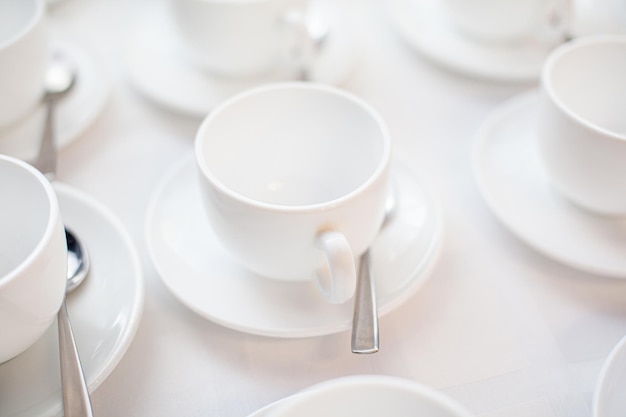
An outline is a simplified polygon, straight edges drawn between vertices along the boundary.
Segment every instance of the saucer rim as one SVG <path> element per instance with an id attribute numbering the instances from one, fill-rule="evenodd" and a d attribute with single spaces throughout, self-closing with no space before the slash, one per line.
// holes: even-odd
<path id="1" fill-rule="evenodd" d="M 154 268 L 160 280 L 167 289 L 182 305 L 202 318 L 228 329 L 242 333 L 265 337 L 289 339 L 315 337 L 334 334 L 350 329 L 353 319 L 338 321 L 333 324 L 310 326 L 305 328 L 289 329 L 278 329 L 265 326 L 263 327 L 244 325 L 210 314 L 185 299 L 176 288 L 173 288 L 159 262 L 154 249 L 152 234 L 152 227 L 159 202 L 163 198 L 165 190 L 184 169 L 189 169 L 194 161 L 194 153 L 183 155 L 162 177 L 155 188 L 148 205 L 146 218 L 144 224 L 144 236 L 149 257 Z M 418 185 L 427 196 L 432 210 L 435 214 L 434 232 L 429 244 L 428 250 L 423 259 L 409 275 L 409 283 L 398 293 L 391 293 L 391 298 L 385 302 L 379 301 L 378 306 L 379 317 L 384 316 L 405 302 L 418 291 L 421 286 L 431 277 L 432 271 L 436 266 L 443 251 L 445 230 L 445 220 L 440 200 L 436 193 L 420 178 Z M 417 177 L 415 172 L 404 158 L 392 155 L 392 174 L 394 164 L 398 162 L 407 164 L 412 174 Z"/>
<path id="2" fill-rule="evenodd" d="M 427 18 L 420 18 L 411 24 L 407 21 L 407 16 L 420 14 L 411 12 L 410 7 L 416 7 L 430 15 L 428 11 L 431 7 L 440 7 L 436 5 L 432 6 L 427 4 L 430 0 L 425 2 L 405 0 L 390 0 L 387 9 L 388 18 L 394 28 L 413 49 L 429 60 L 442 66 L 455 73 L 479 79 L 508 83 L 520 83 L 536 81 L 540 76 L 544 60 L 552 48 L 545 46 L 537 46 L 535 51 L 543 53 L 542 59 L 537 59 L 537 64 L 535 69 L 523 71 L 515 70 L 515 65 L 510 65 L 508 70 L 502 69 L 501 65 L 494 66 L 486 64 L 470 65 L 464 60 L 456 59 L 454 53 L 436 53 L 437 48 L 430 47 L 413 32 L 420 31 L 421 23 L 425 23 L 430 27 L 439 27 L 440 25 Z M 453 30 L 444 30 L 451 38 L 460 39 L 464 43 L 471 44 L 477 47 L 481 46 L 479 42 L 471 42 L 471 40 L 464 40 L 462 36 L 454 34 Z M 497 49 L 486 46 L 480 50 L 487 51 L 496 51 Z"/>
<path id="3" fill-rule="evenodd" d="M 485 119 L 475 135 L 475 140 L 472 152 L 472 168 L 476 186 L 489 209 L 506 229 L 529 247 L 546 257 L 561 264 L 582 272 L 614 279 L 626 279 L 626 266 L 622 268 L 607 268 L 600 265 L 592 265 L 564 255 L 542 244 L 519 227 L 511 218 L 496 200 L 486 178 L 490 177 L 485 164 L 486 150 L 489 148 L 498 125 L 520 114 L 521 110 L 531 106 L 539 100 L 540 91 L 536 87 L 509 98 L 492 111 Z M 564 210 L 572 213 L 580 209 L 573 207 Z M 608 219 L 602 218 L 603 222 Z"/>
<path id="4" fill-rule="evenodd" d="M 110 350 L 107 357 L 99 368 L 90 373 L 85 374 L 88 384 L 88 392 L 93 393 L 106 380 L 117 367 L 126 354 L 135 337 L 141 322 L 145 300 L 145 282 L 143 270 L 137 249 L 131 237 L 119 219 L 106 207 L 89 195 L 67 184 L 55 181 L 53 186 L 61 203 L 77 207 L 102 221 L 123 244 L 118 246 L 119 254 L 123 252 L 130 267 L 128 271 L 129 283 L 134 289 L 134 297 L 128 304 L 131 308 L 126 318 L 126 324 L 115 344 Z M 39 406 L 36 410 L 27 407 L 19 412 L 19 416 L 41 417 L 46 416 L 63 417 L 61 389 L 60 384 L 53 396 L 42 398 Z M 69 217 L 65 219 L 68 225 L 72 225 L 79 216 Z M 73 300 L 71 296 L 66 302 L 71 315 Z M 78 337 L 81 333 L 81 327 L 75 327 L 74 331 Z M 79 235 L 84 227 L 79 228 L 72 226 Z M 111 279 L 122 279 L 119 277 L 111 277 Z"/>
<path id="5" fill-rule="evenodd" d="M 119 218 L 109 209 L 94 198 L 83 192 L 64 183 L 56 181 L 52 183 L 60 198 L 68 198 L 86 206 L 102 217 L 123 242 L 124 246 L 124 252 L 128 257 L 133 270 L 128 273 L 135 278 L 135 297 L 132 302 L 132 309 L 129 314 L 129 324 L 119 342 L 120 348 L 112 354 L 108 365 L 104 367 L 100 375 L 94 378 L 89 388 L 94 385 L 93 390 L 103 383 L 117 366 L 128 350 L 136 334 L 142 320 L 146 288 L 144 272 L 138 250 L 131 236 Z M 71 310 L 71 300 L 68 300 L 68 309 Z M 75 230 L 79 235 L 81 230 Z"/>

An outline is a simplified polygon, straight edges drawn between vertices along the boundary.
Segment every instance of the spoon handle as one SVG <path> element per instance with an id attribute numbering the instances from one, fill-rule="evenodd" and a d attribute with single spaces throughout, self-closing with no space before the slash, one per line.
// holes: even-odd
<path id="1" fill-rule="evenodd" d="M 369 249 L 361 256 L 360 263 L 355 302 L 352 331 L 352 352 L 365 354 L 376 353 L 379 349 L 378 317 L 377 312 L 377 307 L 374 283 L 371 278 Z"/>
<path id="2" fill-rule="evenodd" d="M 72 329 L 65 301 L 64 300 L 58 314 L 59 352 L 60 350 L 61 376 L 64 410 L 64 417 L 93 417 L 93 413 L 90 398 L 83 371 L 78 354 Z"/>
<path id="3" fill-rule="evenodd" d="M 34 165 L 39 171 L 43 173 L 51 180 L 55 177 L 56 173 L 57 150 L 54 141 L 54 123 L 55 101 L 53 98 L 45 98 L 46 110 L 46 116 L 43 135 L 38 155 Z"/>

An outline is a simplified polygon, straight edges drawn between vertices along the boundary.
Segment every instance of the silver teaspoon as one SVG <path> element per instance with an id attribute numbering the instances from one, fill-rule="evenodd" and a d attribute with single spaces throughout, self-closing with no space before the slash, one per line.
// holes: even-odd
<path id="1" fill-rule="evenodd" d="M 64 411 L 65 417 L 94 417 L 88 390 L 81 364 L 64 298 L 57 319 L 58 323 L 59 345 Z M 77 77 L 74 67 L 60 55 L 55 55 L 50 66 L 46 72 L 44 102 L 47 109 L 44 130 L 38 156 L 34 164 L 51 182 L 56 175 L 57 159 L 57 152 L 55 140 L 54 115 L 55 103 L 74 87 Z M 87 251 L 79 239 L 66 226 L 65 230 L 67 247 L 67 273 L 66 296 L 81 284 L 88 274 L 90 264 Z"/>
<path id="2" fill-rule="evenodd" d="M 370 248 L 360 257 L 359 274 L 355 296 L 355 302 L 353 320 L 351 346 L 353 353 L 364 354 L 378 353 L 379 347 L 378 316 L 377 309 L 376 295 L 374 282 L 371 276 L 370 257 Z M 395 212 L 395 199 L 393 189 L 386 202 L 384 219 L 380 229 L 385 227 L 393 216 Z"/>
<path id="3" fill-rule="evenodd" d="M 51 63 L 45 75 L 44 86 L 45 91 L 43 100 L 46 107 L 46 116 L 43 135 L 39 153 L 34 165 L 52 181 L 56 174 L 57 152 L 55 140 L 55 128 L 54 124 L 55 114 L 55 106 L 56 102 L 71 90 L 76 83 L 77 78 L 75 69 L 61 55 L 54 55 Z"/>
<path id="4" fill-rule="evenodd" d="M 92 407 L 87 386 L 75 341 L 68 313 L 65 298 L 58 313 L 59 350 L 60 356 L 62 388 L 63 393 L 64 413 L 65 417 L 93 417 Z M 87 276 L 90 268 L 90 262 L 87 251 L 79 239 L 66 227 L 65 230 L 68 254 L 67 280 L 66 287 L 66 295 L 76 289 L 84 280 Z"/>

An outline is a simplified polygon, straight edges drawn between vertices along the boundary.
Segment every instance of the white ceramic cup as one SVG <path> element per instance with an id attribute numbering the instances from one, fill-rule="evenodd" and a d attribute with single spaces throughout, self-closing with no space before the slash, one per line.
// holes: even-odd
<path id="1" fill-rule="evenodd" d="M 471 417 L 470 413 L 456 402 L 436 390 L 409 380 L 389 376 L 375 375 L 359 375 L 339 378 L 320 383 L 288 398 L 280 403 L 268 413 L 268 417 L 380 417 L 384 416 L 405 417 L 427 416 L 432 417 Z"/>
<path id="2" fill-rule="evenodd" d="M 43 81 L 47 63 L 49 57 L 47 35 L 45 24 L 45 3 L 41 0 L 2 0 L 0 4 L 0 129 L 15 123 L 33 111 L 41 100 L 44 89 Z"/>
<path id="3" fill-rule="evenodd" d="M 508 43 L 523 42 L 531 40 L 549 44 L 554 44 L 562 41 L 565 37 L 569 11 L 566 0 L 441 0 L 452 25 L 459 33 L 466 37 L 480 42 L 495 43 Z"/>
<path id="4" fill-rule="evenodd" d="M 202 122 L 196 137 L 195 148 L 200 174 L 201 189 L 209 219 L 214 231 L 224 245 L 241 263 L 262 276 L 289 281 L 317 280 L 324 296 L 332 303 L 343 303 L 352 297 L 356 284 L 355 258 L 364 252 L 375 239 L 384 218 L 385 202 L 388 196 L 391 143 L 386 125 L 377 113 L 361 99 L 339 89 L 312 83 L 287 82 L 259 87 L 234 96 L 218 107 Z"/>
<path id="5" fill-rule="evenodd" d="M 46 177 L 31 166 L 15 158 L 0 155 L 0 194 L 2 200 L 0 210 L 0 363 L 13 358 L 28 348 L 41 336 L 54 320 L 64 297 L 66 284 L 67 252 L 66 241 L 57 198 L 52 186 Z"/>
<path id="6" fill-rule="evenodd" d="M 541 97 L 536 128 L 536 136 L 539 154 L 554 188 L 577 205 L 599 214 L 608 215 L 626 215 L 626 36 L 602 36 L 576 40 L 563 45 L 554 50 L 546 60 L 541 77 Z"/>
<path id="7" fill-rule="evenodd" d="M 278 67 L 291 64 L 290 55 L 294 48 L 307 49 L 314 40 L 302 35 L 308 33 L 306 16 L 307 0 L 170 0 L 170 6 L 174 24 L 184 49 L 193 60 L 210 72 L 218 75 L 234 77 L 248 77 L 261 75 L 274 70 Z"/>

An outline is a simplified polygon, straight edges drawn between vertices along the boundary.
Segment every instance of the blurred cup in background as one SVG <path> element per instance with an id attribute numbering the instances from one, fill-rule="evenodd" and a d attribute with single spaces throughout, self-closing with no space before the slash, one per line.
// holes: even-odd
<path id="1" fill-rule="evenodd" d="M 284 65 L 300 65 L 297 63 L 290 63 L 290 54 L 294 48 L 311 49 L 315 40 L 309 34 L 309 23 L 307 15 L 308 0 L 170 0 L 169 4 L 174 25 L 179 37 L 182 48 L 194 62 L 213 74 L 228 77 L 252 77 L 265 75 Z"/>

